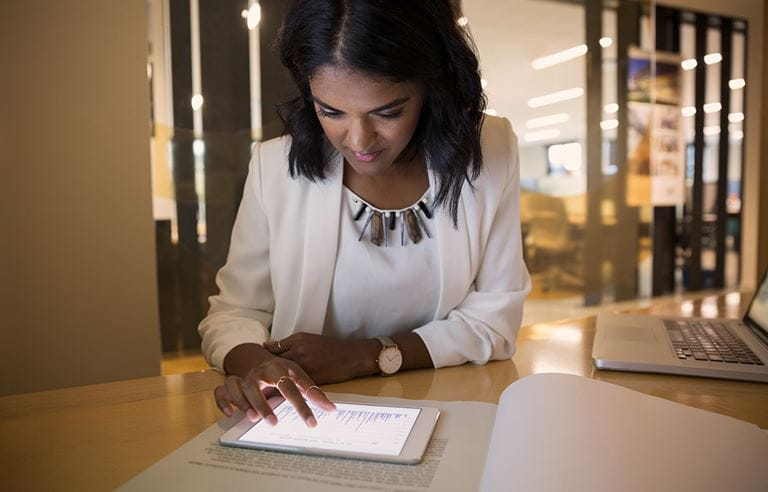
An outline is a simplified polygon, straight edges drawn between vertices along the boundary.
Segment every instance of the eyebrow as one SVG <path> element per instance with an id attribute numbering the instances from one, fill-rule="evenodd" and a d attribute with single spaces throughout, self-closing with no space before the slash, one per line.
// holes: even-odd
<path id="1" fill-rule="evenodd" d="M 383 111 L 399 106 L 410 100 L 410 97 L 403 97 L 394 100 L 382 106 L 376 108 L 368 112 L 373 113 Z M 343 111 L 337 109 L 325 103 L 318 98 L 313 96 L 313 100 L 319 105 L 327 109 L 338 112 L 343 113 Z"/>

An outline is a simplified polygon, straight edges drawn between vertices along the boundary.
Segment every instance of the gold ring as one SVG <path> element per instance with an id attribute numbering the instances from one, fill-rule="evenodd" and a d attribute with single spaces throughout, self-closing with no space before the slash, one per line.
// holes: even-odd
<path id="1" fill-rule="evenodd" d="M 279 385 L 287 380 L 290 380 L 290 377 L 286 376 L 282 376 L 278 381 L 275 386 L 276 387 L 279 389 Z"/>

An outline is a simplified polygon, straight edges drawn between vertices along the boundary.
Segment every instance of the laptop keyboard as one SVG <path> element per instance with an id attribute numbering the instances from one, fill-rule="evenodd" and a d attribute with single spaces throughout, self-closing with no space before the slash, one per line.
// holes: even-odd
<path id="1" fill-rule="evenodd" d="M 699 361 L 709 361 L 763 366 L 764 364 L 736 334 L 725 324 L 721 322 L 700 320 L 665 320 L 664 322 L 677 357 L 682 360 L 692 359 Z"/>

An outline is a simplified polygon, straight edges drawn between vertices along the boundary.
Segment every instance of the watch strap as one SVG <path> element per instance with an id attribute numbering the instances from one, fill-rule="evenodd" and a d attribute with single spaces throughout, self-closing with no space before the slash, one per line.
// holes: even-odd
<path id="1" fill-rule="evenodd" d="M 397 345 L 391 337 L 385 336 L 375 336 L 373 338 L 379 341 L 382 345 L 383 349 L 389 348 L 392 347 L 397 348 Z"/>

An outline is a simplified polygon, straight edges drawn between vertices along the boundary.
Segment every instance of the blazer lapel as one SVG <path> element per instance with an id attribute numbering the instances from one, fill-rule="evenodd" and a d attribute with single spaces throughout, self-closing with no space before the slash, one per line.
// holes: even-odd
<path id="1" fill-rule="evenodd" d="M 294 325 L 294 330 L 317 334 L 322 334 L 334 273 L 337 254 L 341 208 L 343 167 L 340 155 L 337 155 L 329 165 L 325 180 L 313 183 L 310 189 L 306 213 L 306 224 L 303 250 L 301 283 L 299 288 Z"/>
<path id="2" fill-rule="evenodd" d="M 435 319 L 444 319 L 450 311 L 462 301 L 467 292 L 467 281 L 470 275 L 470 251 L 466 220 L 465 200 L 473 198 L 470 190 L 467 195 L 467 186 L 466 183 L 459 204 L 458 229 L 454 227 L 452 219 L 447 209 L 442 209 L 435 211 L 435 238 L 438 244 L 441 285 L 438 305 L 435 315 Z M 435 176 L 429 171 L 431 189 L 436 191 L 438 184 Z"/>

